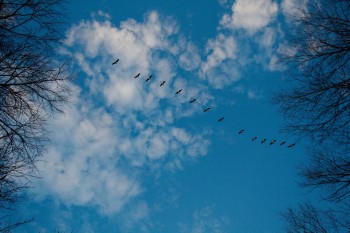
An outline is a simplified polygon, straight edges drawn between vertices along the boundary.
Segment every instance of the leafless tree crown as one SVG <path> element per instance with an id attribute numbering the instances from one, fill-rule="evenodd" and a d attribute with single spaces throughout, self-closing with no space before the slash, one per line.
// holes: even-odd
<path id="1" fill-rule="evenodd" d="M 287 209 L 289 210 L 281 215 L 287 223 L 286 228 L 286 233 L 346 233 L 350 231 L 348 215 L 341 211 L 336 211 L 332 210 L 322 211 L 315 208 L 311 203 L 307 202 L 298 206 L 300 207 L 296 210 L 292 209 Z"/>
<path id="2" fill-rule="evenodd" d="M 62 105 L 68 101 L 69 95 L 69 80 L 71 76 L 68 71 L 68 65 L 67 60 L 61 59 L 56 50 L 62 37 L 61 31 L 63 24 L 63 8 L 64 0 L 0 0 L 0 208 L 12 208 L 17 202 L 20 194 L 27 186 L 28 179 L 35 169 L 35 163 L 43 153 L 49 138 L 46 129 L 47 121 L 56 113 L 61 112 Z"/>
<path id="3" fill-rule="evenodd" d="M 321 188 L 324 192 L 324 198 L 329 201 L 336 202 L 340 202 L 349 198 L 350 196 L 350 159 L 347 153 L 340 152 L 333 149 L 321 147 L 322 148 L 313 149 L 311 153 L 312 159 L 310 165 L 302 167 L 300 171 L 300 174 L 302 178 L 301 186 L 308 187 Z"/>
<path id="4" fill-rule="evenodd" d="M 301 7 L 291 16 L 293 24 L 289 31 L 287 38 L 288 45 L 283 50 L 281 58 L 281 62 L 285 63 L 289 68 L 289 72 L 291 79 L 298 82 L 292 82 L 294 89 L 283 91 L 277 95 L 274 101 L 280 105 L 283 113 L 292 120 L 287 129 L 293 132 L 300 133 L 313 136 L 313 139 L 321 142 L 329 138 L 336 140 L 342 143 L 348 143 L 350 138 L 349 124 L 350 120 L 350 1 L 329 0 L 314 1 L 316 0 L 309 0 L 305 7 Z"/>
<path id="5" fill-rule="evenodd" d="M 325 233 L 350 232 L 349 208 L 338 212 L 334 209 L 341 209 L 345 206 L 350 196 L 350 159 L 349 155 L 350 141 L 350 0 L 309 0 L 290 15 L 290 26 L 286 39 L 286 45 L 282 51 L 280 61 L 286 65 L 291 86 L 276 95 L 273 101 L 280 105 L 282 111 L 289 121 L 286 130 L 309 139 L 314 147 L 310 150 L 311 162 L 301 168 L 300 173 L 302 179 L 301 184 L 307 187 L 318 188 L 323 191 L 324 197 L 333 206 L 334 210 L 322 211 L 308 203 L 300 205 L 298 210 L 290 209 L 283 215 L 287 225 L 286 232 L 295 233 L 312 233 L 321 232 Z"/>

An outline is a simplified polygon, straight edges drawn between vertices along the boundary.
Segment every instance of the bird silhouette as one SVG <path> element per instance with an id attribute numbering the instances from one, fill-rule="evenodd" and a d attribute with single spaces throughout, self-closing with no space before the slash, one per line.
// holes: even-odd
<path id="1" fill-rule="evenodd" d="M 191 100 L 190 99 L 189 103 L 194 103 L 196 100 L 196 98 L 195 98 Z"/>
<path id="2" fill-rule="evenodd" d="M 295 143 L 288 145 L 288 148 L 294 147 L 295 145 Z"/>
<path id="3" fill-rule="evenodd" d="M 281 146 L 283 145 L 287 142 L 283 141 L 280 143 L 280 147 Z"/>
<path id="4" fill-rule="evenodd" d="M 166 82 L 167 81 L 162 81 L 160 85 L 160 87 L 164 85 Z"/>
<path id="5" fill-rule="evenodd" d="M 256 136 L 252 138 L 253 143 L 257 138 Z"/>
<path id="6" fill-rule="evenodd" d="M 239 134 L 241 134 L 246 130 L 243 129 L 239 131 Z"/>
<path id="7" fill-rule="evenodd" d="M 118 59 L 111 64 L 114 65 L 118 63 L 119 61 L 119 59 Z"/>
<path id="8" fill-rule="evenodd" d="M 146 80 L 145 82 L 147 82 L 151 80 L 152 79 L 152 75 L 150 75 Z"/>
<path id="9" fill-rule="evenodd" d="M 270 143 L 270 146 L 274 144 L 275 144 L 276 140 L 272 140 Z"/>
<path id="10" fill-rule="evenodd" d="M 261 142 L 261 144 L 265 143 L 267 139 L 263 139 Z"/>
<path id="11" fill-rule="evenodd" d="M 224 117 L 222 117 L 218 119 L 218 122 L 222 122 L 224 119 Z"/>
<path id="12" fill-rule="evenodd" d="M 183 89 L 180 89 L 176 91 L 175 95 L 180 94 L 182 90 Z"/>
<path id="13" fill-rule="evenodd" d="M 139 72 L 134 78 L 139 78 L 140 74 Z"/>
<path id="14" fill-rule="evenodd" d="M 204 109 L 204 112 L 206 112 L 210 110 L 210 107 L 206 107 L 208 108 Z"/>

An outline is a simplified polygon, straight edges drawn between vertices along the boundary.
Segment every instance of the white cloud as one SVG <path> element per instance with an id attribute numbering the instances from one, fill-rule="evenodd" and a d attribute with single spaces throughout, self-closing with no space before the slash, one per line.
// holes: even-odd
<path id="1" fill-rule="evenodd" d="M 209 84 L 216 88 L 222 88 L 227 85 L 231 84 L 233 82 L 238 80 L 239 76 L 237 70 L 237 65 L 235 62 L 237 50 L 237 45 L 235 40 L 233 36 L 225 35 L 223 33 L 219 33 L 217 37 L 208 41 L 206 47 L 206 52 L 207 56 L 206 61 L 202 62 L 200 69 L 200 75 L 208 80 Z"/>
<path id="2" fill-rule="evenodd" d="M 252 90 L 248 90 L 247 93 L 248 98 L 251 99 L 258 99 L 262 98 L 261 94 L 259 92 Z"/>
<path id="3" fill-rule="evenodd" d="M 193 217 L 191 220 L 193 222 L 187 223 L 180 223 L 178 224 L 179 228 L 179 232 L 184 233 L 206 233 L 204 232 L 220 233 L 227 232 L 227 228 L 229 224 L 229 219 L 226 217 L 222 217 L 224 216 L 218 217 L 214 216 L 214 208 L 210 206 L 208 206 L 194 212 Z"/>
<path id="4" fill-rule="evenodd" d="M 37 186 L 41 188 L 35 190 L 39 197 L 54 196 L 67 205 L 96 206 L 102 214 L 110 214 L 118 212 L 132 199 L 142 193 L 143 188 L 139 180 L 137 167 L 152 166 L 157 162 L 172 170 L 180 168 L 183 162 L 191 157 L 202 156 L 206 154 L 209 143 L 201 134 L 192 134 L 184 129 L 175 127 L 167 124 L 163 127 L 153 126 L 144 122 L 130 122 L 121 115 L 108 113 L 102 108 L 94 108 L 79 100 L 79 104 L 66 109 L 66 114 L 59 117 L 52 123 L 53 135 L 52 139 L 53 145 L 49 147 L 47 153 L 38 167 L 43 174 L 43 178 L 39 180 Z M 126 159 L 128 164 L 119 162 Z M 128 130 L 124 129 L 124 124 L 128 125 Z M 177 168 L 174 163 L 180 163 Z"/>
<path id="5" fill-rule="evenodd" d="M 262 89 L 258 90 L 241 86 L 242 85 L 239 85 L 234 88 L 233 89 L 232 91 L 236 93 L 241 95 L 245 95 L 247 98 L 252 100 L 261 99 L 263 96 L 263 91 Z"/>
<path id="6" fill-rule="evenodd" d="M 53 124 L 52 133 L 53 145 L 49 148 L 47 153 L 43 159 L 43 163 L 39 164 L 39 169 L 44 173 L 43 178 L 39 182 L 40 190 L 35 190 L 41 195 L 55 194 L 66 204 L 98 206 L 102 213 L 109 214 L 120 210 L 125 203 L 131 198 L 137 195 L 142 191 L 136 178 L 117 167 L 120 156 L 115 152 L 119 142 L 117 129 L 111 116 L 103 110 L 95 109 L 93 112 L 88 109 L 83 110 L 75 107 L 66 110 L 66 115 L 57 118 Z"/>
<path id="7" fill-rule="evenodd" d="M 203 64 L 202 68 L 203 72 L 207 72 L 210 69 L 220 64 L 226 59 L 231 59 L 235 58 L 236 44 L 235 39 L 231 36 L 224 36 L 226 35 L 220 33 L 215 39 L 209 40 L 207 44 L 206 49 L 207 54 L 209 54 L 207 58 L 207 62 Z"/>
<path id="8" fill-rule="evenodd" d="M 136 230 L 138 231 L 136 232 L 150 232 L 149 228 L 152 227 L 152 222 L 150 219 L 150 210 L 148 204 L 144 202 L 140 202 L 142 203 L 137 203 L 131 210 L 126 213 L 121 222 L 122 227 L 124 232 L 132 232 Z"/>
<path id="9" fill-rule="evenodd" d="M 186 70 L 192 70 L 197 69 L 201 61 L 201 57 L 200 57 L 198 48 L 192 43 L 191 42 L 187 42 L 189 43 L 186 43 L 184 51 L 179 57 L 179 65 Z"/>
<path id="10" fill-rule="evenodd" d="M 278 52 L 278 43 L 283 36 L 283 32 L 277 27 L 268 27 L 264 29 L 264 31 L 256 35 L 254 39 L 255 43 L 259 45 L 259 52 L 255 54 L 254 54 L 253 58 L 254 56 L 256 63 L 263 65 L 264 68 L 269 70 L 272 71 L 279 70 L 280 68 L 280 64 L 279 66 L 277 58 Z"/>
<path id="11" fill-rule="evenodd" d="M 195 114 L 195 108 L 189 109 L 183 108 L 183 103 L 187 101 L 196 93 L 204 104 L 212 98 L 206 89 L 201 89 L 201 84 L 194 80 L 178 77 L 177 57 L 180 56 L 180 67 L 193 70 L 198 64 L 186 60 L 186 53 L 197 54 L 197 50 L 193 44 L 183 40 L 177 44 L 178 31 L 176 23 L 166 18 L 162 18 L 155 12 L 151 12 L 145 16 L 145 21 L 140 23 L 131 19 L 123 22 L 117 27 L 111 24 L 106 16 L 101 13 L 106 19 L 102 22 L 95 20 L 81 22 L 71 28 L 67 34 L 64 52 L 70 54 L 85 74 L 87 86 L 75 92 L 74 101 L 66 110 L 66 114 L 56 118 L 52 124 L 52 144 L 39 167 L 44 177 L 38 181 L 38 187 L 35 191 L 39 197 L 53 196 L 66 205 L 91 206 L 95 207 L 103 214 L 109 215 L 118 212 L 128 203 L 144 191 L 138 168 L 165 169 L 177 169 L 183 166 L 184 161 L 206 154 L 209 141 L 204 138 L 205 132 L 191 132 L 176 125 L 175 120 Z M 182 88 L 182 95 L 175 96 L 175 91 Z M 120 57 L 118 64 L 111 66 L 111 62 Z M 152 80 L 146 83 L 144 79 L 153 74 Z M 162 80 L 167 81 L 163 87 L 158 86 Z M 140 78 L 133 78 L 137 73 L 141 73 Z"/>
<path id="12" fill-rule="evenodd" d="M 237 0 L 232 6 L 232 14 L 225 14 L 220 21 L 220 25 L 225 28 L 235 29 L 233 28 L 243 29 L 250 33 L 254 33 L 259 30 L 267 26 L 276 15 L 277 15 L 278 7 L 277 3 L 273 2 L 270 0 Z"/>
<path id="13" fill-rule="evenodd" d="M 284 15 L 288 18 L 289 18 L 289 16 L 294 14 L 297 13 L 298 9 L 301 9 L 305 7 L 308 1 L 309 0 L 283 0 L 281 4 L 282 11 Z"/>
<path id="14" fill-rule="evenodd" d="M 226 0 L 218 0 L 218 2 L 222 7 L 226 6 L 226 5 L 228 1 Z"/>
<path id="15" fill-rule="evenodd" d="M 260 45 L 264 48 L 270 53 L 272 53 L 272 47 L 276 39 L 276 31 L 272 28 L 266 28 L 263 33 L 262 36 L 258 39 L 260 43 Z"/>

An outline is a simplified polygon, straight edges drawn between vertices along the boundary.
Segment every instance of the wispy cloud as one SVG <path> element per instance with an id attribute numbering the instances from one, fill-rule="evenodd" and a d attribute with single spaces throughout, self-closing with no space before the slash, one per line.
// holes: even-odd
<path id="1" fill-rule="evenodd" d="M 75 96 L 76 101 L 66 109 L 66 114 L 55 119 L 52 125 L 53 136 L 52 145 L 39 168 L 44 174 L 36 191 L 39 196 L 54 196 L 67 205 L 95 206 L 104 214 L 112 214 L 120 211 L 124 205 L 144 191 L 138 169 L 178 169 L 182 167 L 183 162 L 206 154 L 209 142 L 205 137 L 206 132 L 191 132 L 186 129 L 176 125 L 176 120 L 195 114 L 195 110 L 183 108 L 183 103 L 187 101 L 195 94 L 204 102 L 210 101 L 210 93 L 194 80 L 177 77 L 178 69 L 192 70 L 198 65 L 199 61 L 190 60 L 186 57 L 197 54 L 197 50 L 193 44 L 183 40 L 177 43 L 176 37 L 180 37 L 176 23 L 168 18 L 161 18 L 157 12 L 150 12 L 141 23 L 131 19 L 120 23 L 119 27 L 112 25 L 107 16 L 103 21 L 97 20 L 83 21 L 73 27 L 68 31 L 65 43 L 65 52 L 71 56 L 85 75 L 85 85 Z M 175 91 L 181 88 L 185 90 L 179 96 L 175 96 Z M 112 67 L 111 62 L 120 57 L 119 62 Z M 145 83 L 145 77 L 153 76 L 150 82 Z M 160 87 L 160 81 L 166 81 L 166 85 Z M 141 73 L 140 78 L 133 78 L 137 73 Z"/>
<path id="2" fill-rule="evenodd" d="M 230 222 L 228 218 L 223 216 L 217 217 L 214 213 L 214 209 L 212 206 L 208 206 L 196 211 L 195 211 L 189 223 L 184 223 L 182 222 L 178 224 L 179 228 L 179 232 L 184 233 L 203 233 L 208 232 L 219 233 L 228 232 L 227 228 Z"/>
<path id="3" fill-rule="evenodd" d="M 201 60 L 199 50 L 196 46 L 196 45 L 191 42 L 187 42 L 184 46 L 185 46 L 184 51 L 179 57 L 179 65 L 184 69 L 189 71 L 194 70 L 199 67 Z"/>
<path id="4" fill-rule="evenodd" d="M 237 0 L 232 6 L 232 13 L 224 15 L 221 20 L 220 25 L 225 28 L 232 28 L 243 29 L 252 34 L 263 28 L 267 26 L 270 22 L 277 14 L 278 9 L 278 5 L 270 0 Z"/>
<path id="5" fill-rule="evenodd" d="M 121 228 L 123 232 L 135 232 L 133 231 L 142 232 L 151 232 L 151 229 L 154 227 L 152 221 L 150 217 L 150 208 L 146 202 L 140 202 L 136 204 L 135 204 L 132 209 L 128 211 L 122 216 L 121 223 Z"/>
<path id="6" fill-rule="evenodd" d="M 200 71 L 200 76 L 206 78 L 210 85 L 211 85 L 215 88 L 223 88 L 223 87 L 233 83 L 235 81 L 239 80 L 239 75 L 237 71 L 237 65 L 235 62 L 237 50 L 237 44 L 235 38 L 232 36 L 221 33 L 219 33 L 216 38 L 208 40 L 206 47 L 206 60 L 201 64 Z"/>
<path id="7" fill-rule="evenodd" d="M 250 32 L 256 31 L 267 26 L 276 13 L 276 4 L 268 0 L 261 1 L 258 5 L 264 13 L 255 12 L 254 1 L 243 2 L 239 0 L 232 5 L 233 14 L 222 17 L 221 23 L 226 29 L 219 29 L 217 36 L 208 40 L 203 52 L 191 41 L 182 35 L 176 22 L 153 11 L 146 14 L 142 23 L 131 19 L 121 22 L 118 26 L 112 24 L 108 15 L 100 12 L 90 20 L 84 20 L 70 28 L 67 34 L 63 51 L 71 56 L 82 73 L 80 77 L 81 89 L 75 93 L 74 102 L 66 110 L 66 114 L 56 118 L 52 124 L 53 137 L 52 144 L 39 167 L 44 174 L 35 193 L 42 197 L 53 196 L 66 205 L 90 206 L 97 207 L 100 213 L 108 215 L 117 213 L 128 203 L 145 192 L 140 171 L 149 170 L 158 174 L 164 169 L 175 170 L 182 169 L 186 161 L 206 155 L 210 142 L 206 137 L 210 131 L 188 129 L 177 123 L 181 119 L 187 118 L 203 111 L 201 107 L 209 104 L 216 106 L 210 93 L 210 88 L 224 88 L 240 79 L 238 55 L 239 49 L 237 38 L 226 30 L 243 28 Z M 274 40 L 274 32 L 267 31 L 262 35 L 261 44 L 270 48 Z M 261 24 L 245 23 L 244 16 L 252 17 Z M 196 104 L 191 105 L 187 102 L 193 97 L 197 98 Z M 257 94 L 252 92 L 247 93 L 248 98 L 257 98 Z M 111 64 L 117 58 L 121 60 L 115 65 Z M 151 82 L 144 81 L 152 74 Z M 176 91 L 182 89 L 181 94 L 175 95 Z M 166 85 L 159 86 L 164 80 Z M 139 73 L 139 78 L 133 78 Z"/>
<path id="8" fill-rule="evenodd" d="M 298 9 L 304 8 L 308 1 L 309 0 L 283 0 L 281 4 L 282 11 L 285 16 L 289 19 L 289 16 L 296 13 Z"/>
<path id="9" fill-rule="evenodd" d="M 232 1 L 233 0 L 228 1 L 230 0 L 218 0 L 218 2 L 220 5 L 221 6 L 225 8 L 227 8 L 231 5 L 228 3 Z"/>
<path id="10" fill-rule="evenodd" d="M 121 136 L 117 129 L 118 125 L 114 124 L 113 118 L 104 109 L 91 109 L 86 106 L 75 106 L 66 110 L 66 115 L 56 119 L 52 126 L 53 136 L 53 145 L 48 149 L 47 153 L 43 159 L 43 163 L 39 164 L 39 169 L 44 173 L 43 178 L 39 182 L 37 193 L 42 196 L 50 195 L 54 195 L 66 204 L 95 206 L 99 208 L 102 213 L 107 214 L 120 210 L 125 203 L 131 198 L 137 195 L 141 192 L 141 187 L 136 177 L 131 173 L 125 172 L 122 167 L 118 167 L 118 162 L 122 157 L 116 153 Z"/>

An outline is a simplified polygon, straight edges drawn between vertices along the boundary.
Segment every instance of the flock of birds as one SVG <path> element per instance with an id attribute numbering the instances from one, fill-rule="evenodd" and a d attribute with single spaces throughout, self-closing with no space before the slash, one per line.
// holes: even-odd
<path id="1" fill-rule="evenodd" d="M 270 141 L 269 145 L 271 146 L 275 144 L 276 144 L 277 140 L 274 139 Z M 297 144 L 295 143 L 290 143 L 292 144 L 288 144 L 287 148 L 291 148 L 295 146 Z M 151 75 L 149 75 L 147 79 L 145 81 L 146 83 L 150 81 L 152 81 L 151 80 L 153 76 Z M 268 139 L 267 138 L 263 138 L 260 142 L 262 144 L 266 143 Z M 188 103 L 192 104 L 197 100 L 196 98 L 192 98 Z M 259 137 L 255 136 L 250 140 L 253 142 L 257 141 Z M 182 92 L 182 89 L 178 89 L 175 93 L 176 96 Z M 207 112 L 211 109 L 210 107 L 206 107 L 203 111 L 204 113 Z M 284 146 L 287 142 L 283 141 L 282 140 L 279 144 L 280 146 Z M 224 121 L 224 117 L 220 117 L 217 121 L 219 122 L 223 122 Z M 237 133 L 240 135 L 244 133 L 245 131 L 246 130 L 242 129 Z M 112 65 L 116 65 L 119 61 L 119 58 L 112 63 Z M 167 81 L 163 81 L 160 83 L 160 87 L 164 86 L 166 82 Z M 141 74 L 139 73 L 134 76 L 135 79 L 139 78 Z"/>
<path id="2" fill-rule="evenodd" d="M 271 140 L 269 144 L 270 146 L 276 144 L 277 140 L 273 139 L 274 140 Z M 292 143 L 290 144 L 286 147 L 290 148 L 295 146 L 296 144 L 297 143 Z M 261 144 L 265 143 L 267 140 L 268 139 L 264 138 L 261 140 Z M 251 139 L 252 141 L 253 142 L 257 140 L 259 138 L 256 136 Z M 286 144 L 286 142 L 285 141 L 281 141 L 280 144 L 280 146 L 282 146 Z M 239 134 L 241 134 L 246 130 L 241 130 L 240 129 Z"/>

